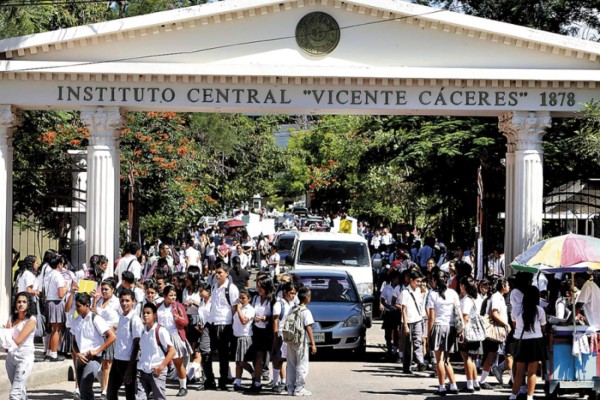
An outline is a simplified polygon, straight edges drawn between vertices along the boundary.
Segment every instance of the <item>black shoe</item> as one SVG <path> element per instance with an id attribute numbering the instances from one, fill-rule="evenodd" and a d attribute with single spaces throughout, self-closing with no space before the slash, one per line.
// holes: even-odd
<path id="1" fill-rule="evenodd" d="M 433 393 L 433 394 L 441 397 L 445 397 L 447 392 L 446 390 L 442 391 L 438 390 Z"/>
<path id="2" fill-rule="evenodd" d="M 412 375 L 413 373 L 410 369 L 408 370 L 403 369 L 402 372 L 403 374 Z"/>
<path id="3" fill-rule="evenodd" d="M 224 391 L 228 391 L 228 387 L 227 384 L 219 384 L 219 390 Z"/>
<path id="4" fill-rule="evenodd" d="M 481 387 L 479 384 L 478 386 L 474 386 L 474 389 L 476 392 L 481 391 Z"/>
<path id="5" fill-rule="evenodd" d="M 476 391 L 472 388 L 469 388 L 465 386 L 466 387 L 464 387 L 459 391 L 462 393 L 473 393 Z"/>
<path id="6" fill-rule="evenodd" d="M 282 393 L 286 390 L 286 386 L 282 383 L 278 383 L 278 385 L 273 388 L 273 392 L 277 394 L 281 394 Z"/>
<path id="7" fill-rule="evenodd" d="M 448 389 L 447 392 L 447 394 L 456 395 L 460 392 L 456 389 Z"/>
<path id="8" fill-rule="evenodd" d="M 189 391 L 185 388 L 180 388 L 176 396 L 177 397 L 183 397 L 187 396 L 188 392 Z"/>
<path id="9" fill-rule="evenodd" d="M 204 390 L 216 390 L 217 388 L 217 386 L 215 382 L 205 382 L 203 386 L 204 388 Z"/>
<path id="10" fill-rule="evenodd" d="M 427 366 L 423 363 L 418 365 L 417 370 L 419 372 L 423 372 L 427 370 Z"/>
<path id="11" fill-rule="evenodd" d="M 250 387 L 246 390 L 246 392 L 253 393 L 259 393 L 262 389 L 262 385 L 258 386 L 256 386 L 253 382 Z"/>
<path id="12" fill-rule="evenodd" d="M 243 389 L 241 385 L 239 384 L 234 384 L 233 386 L 233 390 L 237 392 L 238 391 L 242 391 Z"/>
<path id="13" fill-rule="evenodd" d="M 65 360 L 65 357 L 61 355 L 56 356 L 58 357 L 52 358 L 51 356 L 50 361 L 51 362 L 61 362 Z"/>
<path id="14" fill-rule="evenodd" d="M 233 378 L 228 378 L 225 380 L 226 384 L 233 384 L 235 381 L 235 379 Z"/>
<path id="15" fill-rule="evenodd" d="M 480 385 L 481 389 L 488 390 L 492 390 L 495 388 L 492 385 L 486 382 L 482 382 L 484 383 L 480 383 Z"/>

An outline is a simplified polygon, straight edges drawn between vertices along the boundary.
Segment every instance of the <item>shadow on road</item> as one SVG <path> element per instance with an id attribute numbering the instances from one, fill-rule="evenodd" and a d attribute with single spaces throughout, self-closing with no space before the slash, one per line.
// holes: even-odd
<path id="1" fill-rule="evenodd" d="M 45 390 L 27 389 L 27 400 L 57 400 L 72 399 L 73 397 L 71 392 L 63 390 Z"/>

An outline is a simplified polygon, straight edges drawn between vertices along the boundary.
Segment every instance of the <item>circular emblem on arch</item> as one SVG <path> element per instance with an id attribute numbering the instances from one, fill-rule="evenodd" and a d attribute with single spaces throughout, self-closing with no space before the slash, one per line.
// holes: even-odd
<path id="1" fill-rule="evenodd" d="M 321 12 L 313 12 L 304 16 L 297 25 L 295 34 L 297 43 L 300 48 L 307 53 L 314 56 L 321 56 L 331 53 L 338 45 L 340 38 L 340 30 L 337 22 L 331 15 Z"/>

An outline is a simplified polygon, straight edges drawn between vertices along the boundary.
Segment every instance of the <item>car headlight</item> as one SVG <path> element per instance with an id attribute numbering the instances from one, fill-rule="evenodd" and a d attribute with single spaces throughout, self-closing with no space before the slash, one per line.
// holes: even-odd
<path id="1" fill-rule="evenodd" d="M 349 327 L 362 326 L 363 324 L 363 319 L 362 315 L 355 315 L 350 317 L 344 322 L 343 327 Z"/>
<path id="2" fill-rule="evenodd" d="M 358 288 L 359 295 L 372 295 L 373 293 L 373 284 L 371 283 L 361 283 L 357 285 L 357 290 Z"/>

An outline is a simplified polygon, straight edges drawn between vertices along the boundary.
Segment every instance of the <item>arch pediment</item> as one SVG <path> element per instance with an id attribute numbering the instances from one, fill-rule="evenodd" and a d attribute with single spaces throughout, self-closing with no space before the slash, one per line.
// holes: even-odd
<path id="1" fill-rule="evenodd" d="M 10 39 L 0 40 L 0 78 L 4 81 L 45 81 L 108 83 L 189 83 L 235 85 L 241 84 L 274 85 L 380 87 L 521 89 L 528 88 L 584 89 L 594 91 L 600 76 L 598 72 L 600 45 L 596 43 L 395 0 L 228 0 L 220 2 Z M 330 53 L 314 56 L 301 49 L 297 41 L 296 28 L 302 18 L 311 12 L 322 12 L 331 16 L 339 25 L 339 43 Z M 480 104 L 487 105 L 487 97 L 476 94 Z M 510 105 L 501 101 L 498 106 Z"/>

